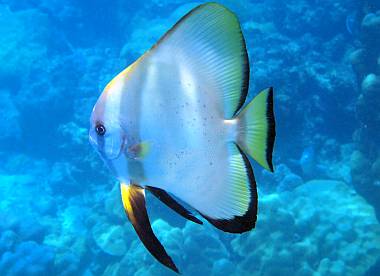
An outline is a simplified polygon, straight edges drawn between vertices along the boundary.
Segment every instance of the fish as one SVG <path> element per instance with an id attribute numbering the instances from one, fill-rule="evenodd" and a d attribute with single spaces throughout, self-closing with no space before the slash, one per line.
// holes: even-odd
<path id="1" fill-rule="evenodd" d="M 252 165 L 253 159 L 264 168 L 273 172 L 272 157 L 276 134 L 272 86 L 263 90 L 245 105 L 249 87 L 250 65 L 245 40 L 237 16 L 227 8 L 217 3 L 205 3 L 196 7 L 186 14 L 145 53 L 113 78 L 106 86 L 95 104 L 90 119 L 89 140 L 120 185 L 121 201 L 127 216 L 141 241 L 147 249 L 161 264 L 178 273 L 178 268 L 152 230 L 146 207 L 146 193 L 149 192 L 181 216 L 197 224 L 203 224 L 203 218 L 218 229 L 230 233 L 241 233 L 249 231 L 255 227 L 257 216 L 258 194 Z"/>
<path id="2" fill-rule="evenodd" d="M 304 148 L 299 159 L 289 159 L 289 163 L 296 167 L 295 168 L 300 170 L 299 172 L 302 177 L 308 179 L 313 179 L 317 175 L 322 175 L 327 176 L 329 170 L 336 173 L 336 168 L 333 169 L 321 163 L 318 163 L 318 160 L 315 147 L 311 145 Z M 349 177 L 345 177 L 345 180 L 348 184 L 350 181 Z M 344 167 L 340 166 L 340 169 L 345 170 Z"/>
<path id="3" fill-rule="evenodd" d="M 345 23 L 346 29 L 349 34 L 354 36 L 357 35 L 358 31 L 358 12 L 356 11 L 351 13 L 346 16 Z"/>
<path id="4" fill-rule="evenodd" d="M 310 146 L 307 146 L 303 151 L 299 161 L 299 164 L 302 170 L 302 172 L 306 175 L 312 175 L 312 172 L 315 171 L 316 164 L 316 160 L 314 147 Z"/>

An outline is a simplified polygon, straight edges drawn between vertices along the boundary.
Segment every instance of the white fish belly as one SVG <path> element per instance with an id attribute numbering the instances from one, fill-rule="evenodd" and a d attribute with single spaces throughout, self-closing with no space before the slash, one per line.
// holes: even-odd
<path id="1" fill-rule="evenodd" d="M 206 212 L 210 215 L 212 209 L 209 205 L 219 201 L 223 196 L 223 192 L 220 188 L 228 176 L 227 127 L 224 122 L 222 104 L 214 87 L 184 64 L 179 63 L 175 66 L 160 62 L 147 66 L 146 84 L 141 92 L 142 97 L 141 128 L 141 139 L 150 143 L 150 152 L 143 162 L 146 181 L 141 184 L 153 186 L 163 189 L 173 194 L 201 212 Z M 213 214 L 218 216 L 223 214 Z"/>

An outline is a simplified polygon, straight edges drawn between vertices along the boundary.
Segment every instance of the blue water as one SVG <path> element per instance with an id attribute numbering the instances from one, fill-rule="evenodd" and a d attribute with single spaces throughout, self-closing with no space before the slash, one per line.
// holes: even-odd
<path id="1" fill-rule="evenodd" d="M 250 99 L 262 89 L 272 85 L 275 89 L 275 110 L 277 122 L 277 136 L 274 155 L 275 173 L 271 174 L 253 163 L 259 190 L 259 210 L 257 226 L 250 232 L 240 235 L 223 233 L 208 224 L 200 225 L 185 221 L 148 194 L 147 202 L 154 231 L 165 246 L 183 275 L 380 275 L 380 5 L 380 1 L 309 1 L 305 0 L 279 1 L 219 1 L 235 12 L 241 21 L 251 62 Z M 159 264 L 142 245 L 122 209 L 117 183 L 88 142 L 89 117 L 93 106 L 102 89 L 113 76 L 141 55 L 184 14 L 198 4 L 180 0 L 127 1 L 0 0 L 0 275 L 175 275 L 171 271 Z"/>

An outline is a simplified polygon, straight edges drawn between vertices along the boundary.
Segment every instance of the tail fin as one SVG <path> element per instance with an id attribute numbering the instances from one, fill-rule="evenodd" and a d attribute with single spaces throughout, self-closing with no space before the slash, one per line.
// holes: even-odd
<path id="1" fill-rule="evenodd" d="M 273 172 L 272 155 L 276 133 L 275 128 L 275 121 L 273 109 L 273 88 L 271 87 L 260 92 L 238 115 L 239 124 L 238 129 L 239 133 L 238 134 L 237 141 L 239 146 L 262 166 L 267 169 Z"/>

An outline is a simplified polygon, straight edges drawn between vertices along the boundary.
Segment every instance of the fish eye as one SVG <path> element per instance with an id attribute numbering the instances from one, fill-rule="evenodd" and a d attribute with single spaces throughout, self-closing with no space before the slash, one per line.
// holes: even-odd
<path id="1" fill-rule="evenodd" d="M 100 124 L 97 124 L 95 127 L 95 129 L 96 133 L 100 136 L 102 136 L 106 133 L 106 129 L 104 125 Z"/>

